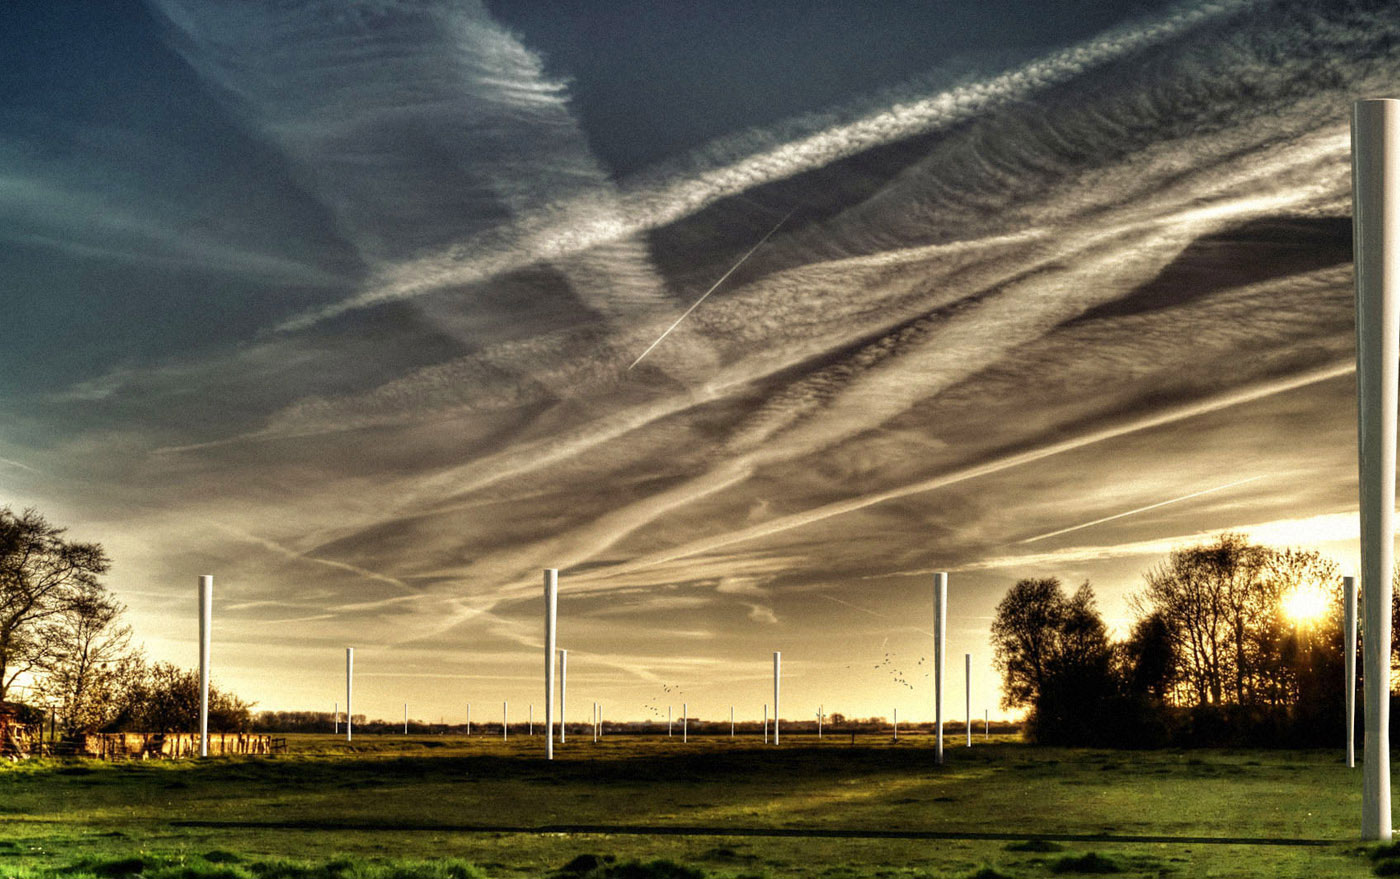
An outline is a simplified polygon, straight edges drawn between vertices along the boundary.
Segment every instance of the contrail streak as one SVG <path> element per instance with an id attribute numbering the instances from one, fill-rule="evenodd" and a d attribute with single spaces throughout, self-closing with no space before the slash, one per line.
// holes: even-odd
<path id="1" fill-rule="evenodd" d="M 1049 532 L 1019 541 L 1020 544 L 1027 544 L 1087 528 L 1111 521 L 1145 512 L 1249 483 L 1264 478 L 1263 476 L 1256 476 L 1199 491 L 1094 520 L 1089 522 Z"/>
<path id="2" fill-rule="evenodd" d="M 742 257 L 727 271 L 668 328 L 628 367 L 629 371 L 634 367 L 658 345 L 691 313 L 768 240 L 795 212 L 798 208 L 794 207 Z"/>

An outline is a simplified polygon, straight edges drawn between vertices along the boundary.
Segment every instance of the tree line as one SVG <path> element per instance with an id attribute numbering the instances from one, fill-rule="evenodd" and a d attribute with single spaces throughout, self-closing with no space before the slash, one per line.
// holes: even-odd
<path id="1" fill-rule="evenodd" d="M 154 732 L 190 731 L 197 726 L 199 703 L 198 672 L 165 662 L 149 662 L 139 647 L 133 646 L 131 628 L 121 620 L 126 608 L 103 586 L 100 578 L 110 570 L 110 560 L 100 544 L 68 540 L 65 529 L 55 526 L 31 508 L 20 513 L 0 506 L 0 702 L 18 702 L 22 719 L 34 722 L 50 714 L 64 733 L 133 731 Z M 222 732 L 246 730 L 250 723 L 250 704 L 210 685 L 209 729 Z M 23 689 L 23 700 L 14 698 Z"/>
<path id="2" fill-rule="evenodd" d="M 1335 745 L 1342 734 L 1345 708 L 1342 578 L 1336 563 L 1314 551 L 1253 545 L 1241 534 L 1223 533 L 1208 543 L 1176 550 L 1144 574 L 1142 589 L 1128 600 L 1135 618 L 1125 639 L 1112 640 L 1088 581 L 1070 593 L 1057 578 L 1023 579 L 1013 585 L 996 609 L 991 634 L 996 666 L 1002 678 L 1004 709 L 1025 708 L 1027 736 L 1043 743 L 1138 747 L 1228 745 L 1311 746 Z"/>

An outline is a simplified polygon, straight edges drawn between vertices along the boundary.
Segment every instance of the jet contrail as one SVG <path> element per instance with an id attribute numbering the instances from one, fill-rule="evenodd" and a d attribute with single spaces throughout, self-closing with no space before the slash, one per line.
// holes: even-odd
<path id="1" fill-rule="evenodd" d="M 1077 525 L 1042 534 L 1019 541 L 1021 545 L 1035 542 L 1125 517 L 1228 489 L 1264 478 L 1263 476 L 1255 476 L 1170 499 Z"/>
<path id="2" fill-rule="evenodd" d="M 629 371 L 634 367 L 662 341 L 692 312 L 777 231 L 795 212 L 797 208 L 795 207 L 786 215 L 725 273 L 694 303 L 655 341 L 628 367 Z"/>

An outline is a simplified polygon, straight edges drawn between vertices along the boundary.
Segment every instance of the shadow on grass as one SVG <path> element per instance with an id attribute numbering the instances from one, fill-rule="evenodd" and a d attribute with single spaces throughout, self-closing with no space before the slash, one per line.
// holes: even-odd
<path id="1" fill-rule="evenodd" d="M 864 839 L 1022 841 L 1028 844 L 1060 842 L 1087 843 L 1129 843 L 1321 847 L 1336 844 L 1335 840 L 1277 837 L 1212 837 L 1208 836 L 1042 833 L 1038 834 L 966 831 L 880 830 L 828 828 L 769 828 L 728 826 L 561 824 L 526 826 L 471 824 L 322 821 L 221 821 L 175 820 L 169 826 L 220 829 L 245 829 L 329 831 L 481 833 L 634 835 L 649 836 L 684 836 Z M 1043 851 L 1048 849 L 1028 847 L 1022 850 Z"/>

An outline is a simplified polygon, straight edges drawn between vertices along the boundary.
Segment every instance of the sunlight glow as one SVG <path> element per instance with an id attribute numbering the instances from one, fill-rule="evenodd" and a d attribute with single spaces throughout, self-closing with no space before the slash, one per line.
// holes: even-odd
<path id="1" fill-rule="evenodd" d="M 1307 624 L 1320 620 L 1327 612 L 1327 597 L 1321 589 L 1314 585 L 1302 585 L 1283 595 L 1281 601 L 1283 611 L 1286 617 L 1296 624 Z"/>

